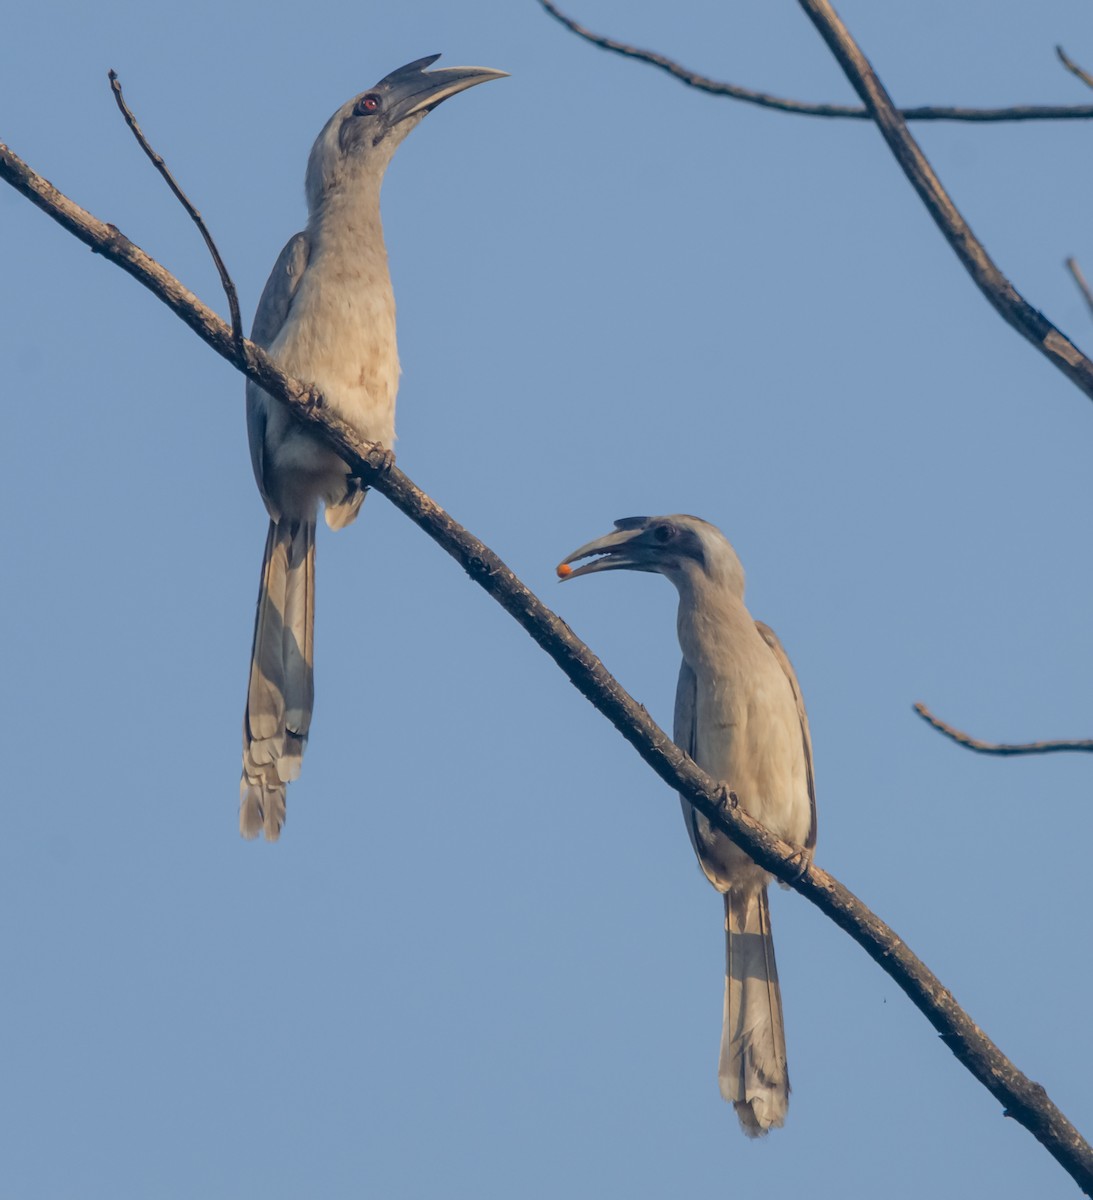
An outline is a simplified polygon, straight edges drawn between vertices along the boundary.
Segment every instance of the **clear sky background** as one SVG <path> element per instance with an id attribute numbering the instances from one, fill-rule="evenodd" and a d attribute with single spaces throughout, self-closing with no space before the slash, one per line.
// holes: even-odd
<path id="1" fill-rule="evenodd" d="M 25 1200 L 68 1198 L 928 1196 L 1071 1197 L 1071 1180 L 963 1069 L 890 979 L 799 896 L 777 892 L 773 906 L 794 1092 L 786 1129 L 749 1145 L 716 1088 L 723 955 L 720 902 L 696 868 L 674 797 L 508 617 L 379 495 L 346 534 L 320 532 L 314 733 L 279 845 L 243 843 L 236 832 L 241 712 L 266 517 L 250 475 L 241 379 L 122 271 L 94 256 L 7 187 L 0 187 L 5 432 L 0 447 L 5 533 L 0 706 L 6 757 L 0 865 L 0 1194 Z M 250 315 L 276 253 L 303 221 L 302 174 L 313 137 L 336 106 L 404 62 L 431 52 L 513 73 L 441 106 L 398 152 L 383 196 L 403 359 L 398 451 L 401 467 L 543 594 L 661 723 L 670 723 L 677 659 L 674 591 L 657 578 L 616 574 L 557 586 L 553 564 L 624 514 L 693 511 L 722 527 L 749 570 L 749 607 L 778 630 L 795 663 L 812 718 L 820 809 L 818 860 L 890 922 L 990 1035 L 1088 1135 L 1093 1132 L 1089 855 L 1093 824 L 1090 757 L 990 761 L 950 745 L 913 716 L 914 699 L 988 739 L 1093 736 L 1090 617 L 1093 405 L 997 318 L 958 266 L 872 127 L 776 114 L 709 97 L 577 41 L 528 0 L 152 4 L 106 0 L 13 7 L 0 44 L 0 138 L 90 211 L 117 225 L 221 312 L 226 306 L 199 236 L 123 127 L 105 78 L 116 67 L 143 127 L 209 221 Z M 1093 272 L 1089 193 L 1093 123 L 916 127 L 928 155 L 984 243 L 1028 299 L 1089 350 L 1093 325 L 1061 261 L 1073 253 Z M 1056 41 L 1093 67 L 1093 11 L 1085 0 L 921 0 L 911 7 L 843 0 L 840 10 L 901 103 L 1093 102 L 1052 56 Z M 806 99 L 851 100 L 849 86 L 793 2 L 579 3 L 576 16 L 716 76 Z"/>

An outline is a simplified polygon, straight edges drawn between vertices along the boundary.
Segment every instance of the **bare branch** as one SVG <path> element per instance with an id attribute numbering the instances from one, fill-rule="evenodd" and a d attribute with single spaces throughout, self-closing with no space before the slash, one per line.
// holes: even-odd
<path id="1" fill-rule="evenodd" d="M 593 32 L 562 12 L 551 0 L 538 0 L 544 10 L 571 31 L 592 44 L 606 50 L 656 66 L 687 85 L 710 94 L 728 97 L 766 108 L 802 115 L 835 118 L 869 120 L 871 115 L 867 108 L 846 105 L 802 102 L 715 80 L 688 69 L 662 54 L 640 48 Z M 904 120 L 984 122 L 1007 122 L 1037 120 L 1093 119 L 1093 105 L 1077 106 L 1044 106 L 1026 105 L 1000 108 L 973 108 L 949 106 L 921 106 L 900 110 Z"/>
<path id="2" fill-rule="evenodd" d="M 241 352 L 244 338 L 240 311 L 236 289 L 212 237 L 199 212 L 178 185 L 162 157 L 151 147 L 138 123 L 123 97 L 121 84 L 117 73 L 111 69 L 108 73 L 112 91 L 120 111 L 138 143 L 163 177 L 174 194 L 198 227 L 216 266 L 228 301 L 234 339 Z"/>
<path id="3" fill-rule="evenodd" d="M 945 190 L 863 52 L 827 0 L 797 0 L 813 22 L 874 119 L 895 158 L 949 244 L 988 301 L 1000 315 L 1089 397 L 1093 399 L 1093 363 L 1040 312 L 1031 306 L 995 265 Z"/>
<path id="4" fill-rule="evenodd" d="M 1077 64 L 1066 54 L 1061 45 L 1057 45 L 1055 48 L 1057 56 L 1064 67 L 1088 86 L 1093 88 L 1093 75 L 1086 71 Z"/>
<path id="5" fill-rule="evenodd" d="M 396 467 L 382 447 L 363 441 L 352 429 L 332 416 L 321 394 L 282 373 L 261 349 L 247 340 L 240 351 L 228 326 L 164 269 L 119 232 L 74 204 L 0 143 L 0 176 L 90 247 L 126 270 L 175 312 L 217 352 L 286 405 L 332 447 L 362 480 L 382 493 L 463 567 L 533 638 L 671 789 L 680 793 L 764 867 L 806 897 L 853 938 L 888 973 L 937 1030 L 959 1061 L 1004 1105 L 1005 1113 L 1026 1127 L 1088 1194 L 1093 1195 L 1093 1151 L 1040 1086 L 1023 1075 L 982 1032 L 932 973 L 888 927 L 838 881 L 814 864 L 801 875 L 795 848 L 781 842 L 740 809 L 729 804 L 725 787 L 702 772 L 627 694 L 588 647 L 512 573 L 491 550 L 452 519 Z"/>
<path id="6" fill-rule="evenodd" d="M 958 744 L 978 753 L 1000 756 L 1009 756 L 1043 754 L 1062 752 L 1093 752 L 1093 740 L 1054 741 L 1012 744 L 987 742 L 976 738 L 940 720 L 922 702 L 916 702 L 913 706 L 915 712 L 925 721 L 938 731 Z"/>
<path id="7" fill-rule="evenodd" d="M 1069 256 L 1065 261 L 1065 265 L 1070 272 L 1083 296 L 1092 315 L 1093 313 L 1093 294 L 1076 259 Z"/>
<path id="8" fill-rule="evenodd" d="M 799 1 L 829 45 L 866 107 L 806 104 L 716 81 L 687 70 L 667 57 L 596 34 L 561 12 L 552 0 L 538 0 L 544 10 L 577 35 L 602 48 L 655 65 L 690 86 L 788 112 L 829 117 L 868 118 L 875 120 L 904 172 L 976 284 L 999 314 L 1093 400 L 1093 363 L 1045 317 L 1024 299 L 995 265 L 942 186 L 905 124 L 907 120 L 945 119 L 990 121 L 1093 116 L 1093 107 L 981 109 L 931 108 L 896 109 L 876 74 L 829 4 Z M 1059 49 L 1061 60 L 1072 66 Z"/>

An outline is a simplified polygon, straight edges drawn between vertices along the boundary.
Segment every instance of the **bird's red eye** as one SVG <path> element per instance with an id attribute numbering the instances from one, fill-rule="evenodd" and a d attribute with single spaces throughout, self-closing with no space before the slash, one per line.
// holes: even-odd
<path id="1" fill-rule="evenodd" d="M 358 115 L 373 115 L 379 112 L 382 106 L 381 98 L 376 94 L 367 94 L 360 99 L 356 106 L 356 111 Z"/>

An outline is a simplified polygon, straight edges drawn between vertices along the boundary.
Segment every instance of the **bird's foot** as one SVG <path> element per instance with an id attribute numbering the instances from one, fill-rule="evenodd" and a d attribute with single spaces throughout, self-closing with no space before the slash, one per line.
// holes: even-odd
<path id="1" fill-rule="evenodd" d="M 803 848 L 791 857 L 788 864 L 792 869 L 791 881 L 795 883 L 804 878 L 812 864 L 815 852 L 811 849 Z"/>
<path id="2" fill-rule="evenodd" d="M 718 800 L 724 803 L 726 807 L 736 810 L 739 806 L 739 799 L 736 793 L 729 788 L 727 784 L 722 784 L 718 790 L 717 796 Z"/>
<path id="3" fill-rule="evenodd" d="M 376 475 L 388 474 L 396 464 L 396 457 L 394 451 L 384 446 L 379 446 L 369 454 L 367 460 Z"/>
<path id="4" fill-rule="evenodd" d="M 367 492 L 374 477 L 387 474 L 395 466 L 396 458 L 394 452 L 388 448 L 378 444 L 363 458 L 370 470 L 360 476 L 352 475 L 348 477 L 350 494 Z"/>

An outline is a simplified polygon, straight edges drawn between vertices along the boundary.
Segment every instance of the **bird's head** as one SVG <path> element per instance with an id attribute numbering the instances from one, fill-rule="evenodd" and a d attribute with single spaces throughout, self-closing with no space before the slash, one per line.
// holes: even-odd
<path id="1" fill-rule="evenodd" d="M 483 67 L 456 67 L 425 70 L 441 56 L 431 55 L 398 68 L 366 91 L 354 96 L 333 114 L 314 143 L 307 168 L 306 189 L 309 210 L 315 213 L 331 190 L 345 182 L 371 176 L 378 186 L 396 148 L 425 115 L 451 96 L 483 82 L 506 77 L 507 72 Z"/>
<path id="2" fill-rule="evenodd" d="M 581 547 L 564 559 L 557 569 L 558 577 L 564 580 L 601 571 L 632 570 L 664 574 L 678 588 L 704 580 L 727 586 L 742 598 L 744 585 L 743 569 L 730 543 L 715 526 L 695 516 L 676 514 L 622 518 L 615 522 L 615 531 Z M 570 565 L 583 559 L 590 560 L 575 568 Z"/>

